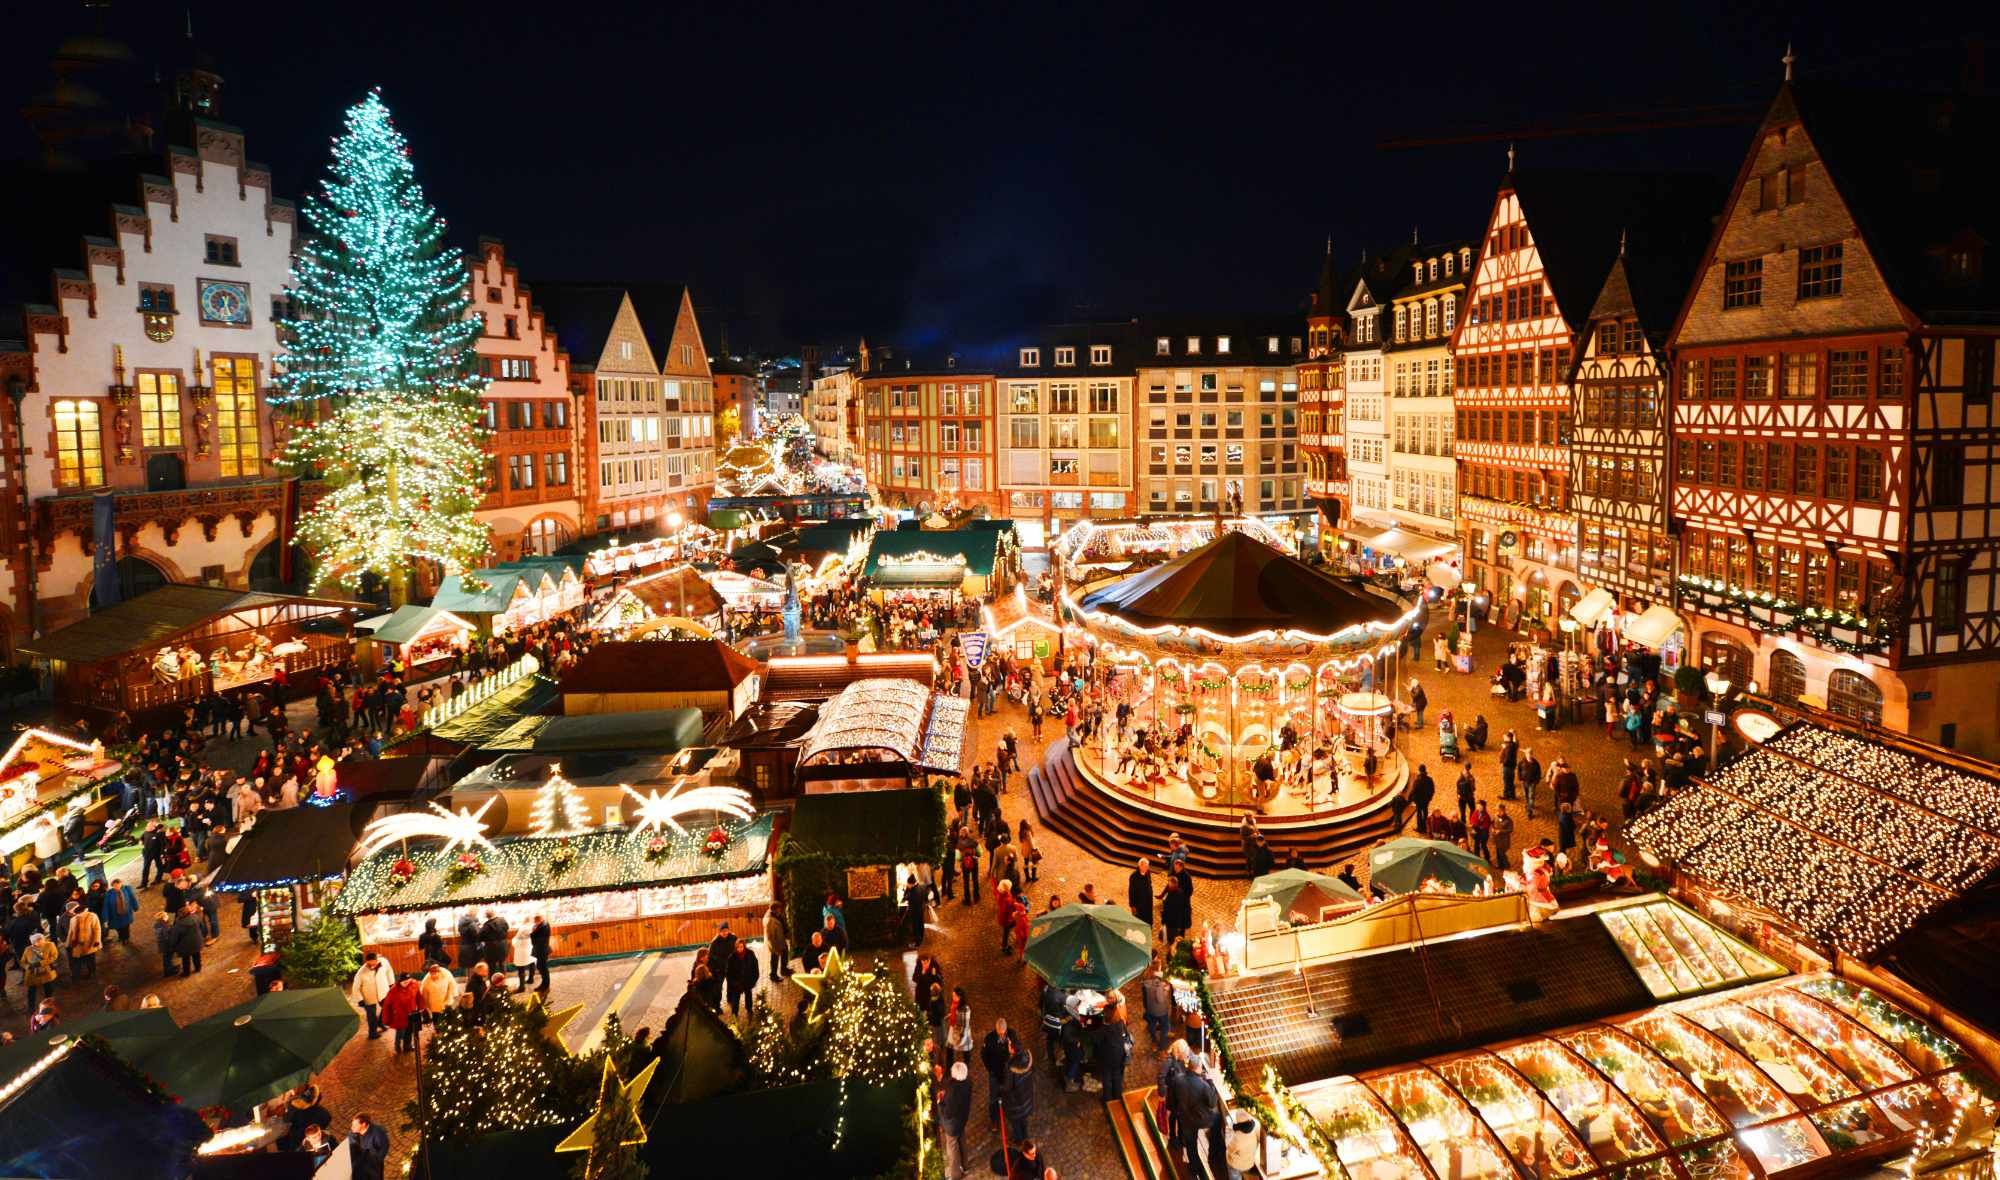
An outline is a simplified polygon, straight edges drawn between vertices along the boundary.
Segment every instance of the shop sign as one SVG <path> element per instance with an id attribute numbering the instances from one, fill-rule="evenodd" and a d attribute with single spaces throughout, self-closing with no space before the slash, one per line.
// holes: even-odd
<path id="1" fill-rule="evenodd" d="M 1049 659 L 1052 654 L 1052 642 L 1045 638 L 1039 638 L 1034 641 L 1034 659 Z"/>
<path id="2" fill-rule="evenodd" d="M 960 637 L 960 643 L 967 668 L 977 668 L 983 665 L 989 640 L 987 635 L 982 631 L 968 633 Z"/>
<path id="3" fill-rule="evenodd" d="M 1722 726 L 1728 721 L 1725 712 L 1712 710 L 1704 712 L 1704 722 L 1710 726 Z"/>

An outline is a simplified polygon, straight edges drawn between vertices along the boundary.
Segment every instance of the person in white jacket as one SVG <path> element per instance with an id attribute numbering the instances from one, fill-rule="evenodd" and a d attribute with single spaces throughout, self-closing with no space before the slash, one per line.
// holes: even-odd
<path id="1" fill-rule="evenodd" d="M 533 952 L 532 927 L 524 923 L 514 930 L 511 940 L 510 955 L 518 980 L 518 990 L 525 992 L 528 988 L 530 979 L 536 968 Z"/>
<path id="2" fill-rule="evenodd" d="M 379 1006 L 395 983 L 395 973 L 388 963 L 373 951 L 368 951 L 352 982 L 352 997 L 366 1013 L 369 1039 L 379 1039 L 384 1027 L 379 1018 Z"/>

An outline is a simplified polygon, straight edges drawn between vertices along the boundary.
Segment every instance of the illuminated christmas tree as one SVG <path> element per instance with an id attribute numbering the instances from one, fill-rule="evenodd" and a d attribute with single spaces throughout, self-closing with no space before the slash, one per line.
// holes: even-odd
<path id="1" fill-rule="evenodd" d="M 890 1084 L 922 1073 L 925 1068 L 924 1042 L 928 1034 L 927 1022 L 894 973 L 887 971 L 878 960 L 873 974 L 851 973 L 833 985 L 832 1012 L 824 1049 L 824 1062 L 833 1076 L 867 1084 Z"/>
<path id="2" fill-rule="evenodd" d="M 288 402 L 334 407 L 332 414 L 296 431 L 280 460 L 284 465 L 324 476 L 330 489 L 300 522 L 299 542 L 316 557 L 318 586 L 334 582 L 355 591 L 369 573 L 388 581 L 392 606 L 407 601 L 409 568 L 417 561 L 436 562 L 447 575 L 476 567 L 489 550 L 489 531 L 474 515 L 488 475 L 476 398 L 483 384 L 473 346 L 483 324 L 469 313 L 469 289 L 462 255 L 441 243 L 445 228 L 415 181 L 409 150 L 376 92 L 348 111 L 321 196 L 308 200 L 305 214 L 313 235 L 299 249 L 290 293 L 300 313 L 285 323 L 289 343 L 276 378 Z"/>
<path id="3" fill-rule="evenodd" d="M 277 359 L 282 367 L 275 378 L 287 402 L 339 402 L 368 390 L 469 400 L 483 384 L 473 346 L 483 327 L 480 318 L 468 315 L 471 293 L 461 252 L 443 244 L 445 223 L 428 204 L 415 178 L 410 150 L 376 91 L 346 113 L 344 133 L 333 142 L 331 166 L 320 195 L 309 198 L 303 211 L 311 233 L 299 250 L 288 292 L 300 314 L 284 321 L 289 347 Z"/>
<path id="4" fill-rule="evenodd" d="M 530 816 L 531 835 L 556 837 L 580 835 L 591 830 L 589 810 L 574 785 L 560 774 L 560 765 L 551 766 L 548 780 L 537 790 Z"/>
<path id="5" fill-rule="evenodd" d="M 548 1017 L 540 1005 L 505 1001 L 487 1006 L 477 1026 L 462 1009 L 442 1014 L 422 1059 L 423 1078 L 407 1114 L 426 1137 L 454 1139 L 482 1133 L 552 1125 L 573 1118 L 575 1102 L 565 1091 L 577 1068 L 565 1049 L 542 1033 Z"/>

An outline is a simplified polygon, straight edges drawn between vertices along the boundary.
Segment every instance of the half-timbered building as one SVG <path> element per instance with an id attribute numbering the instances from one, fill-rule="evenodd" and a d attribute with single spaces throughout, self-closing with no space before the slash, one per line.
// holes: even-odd
<path id="1" fill-rule="evenodd" d="M 1658 206 L 1650 217 L 1624 229 L 1618 254 L 1590 310 L 1571 380 L 1573 403 L 1571 446 L 1571 500 L 1579 527 L 1578 570 L 1589 590 L 1571 613 L 1593 639 L 1615 646 L 1626 626 L 1652 607 L 1672 607 L 1675 544 L 1667 526 L 1667 399 L 1671 367 L 1667 360 L 1666 341 L 1703 251 L 1725 189 L 1718 180 L 1712 199 Z M 1669 632 L 1665 641 L 1684 642 L 1686 636 Z"/>
<path id="2" fill-rule="evenodd" d="M 1577 520 L 1570 503 L 1573 360 L 1580 335 L 1616 254 L 1621 229 L 1661 205 L 1688 200 L 1685 178 L 1603 173 L 1509 170 L 1496 197 L 1465 310 L 1454 339 L 1460 527 L 1468 577 L 1494 597 L 1501 612 L 1545 628 L 1582 597 L 1577 558 Z"/>
<path id="3" fill-rule="evenodd" d="M 1343 352 L 1348 329 L 1341 296 L 1345 287 L 1338 274 L 1329 238 L 1307 319 L 1306 356 L 1297 366 L 1300 404 L 1300 448 L 1303 473 L 1302 490 L 1329 526 L 1340 526 L 1347 518 L 1348 487 L 1344 446 L 1345 374 Z M 1330 528 L 1321 533 L 1326 539 L 1333 536 Z"/>
<path id="4" fill-rule="evenodd" d="M 2000 329 L 2000 289 L 1982 255 L 2000 235 L 1992 146 L 1999 131 L 1993 100 L 1892 94 L 1786 82 L 1764 117 L 1675 329 L 1673 517 L 1682 525 L 1680 591 L 1702 662 L 1730 680 L 1755 680 L 1771 695 L 1816 703 L 1948 745 L 1990 752 L 2000 741 L 2000 560 L 2000 481 L 1995 481 L 1994 352 Z"/>

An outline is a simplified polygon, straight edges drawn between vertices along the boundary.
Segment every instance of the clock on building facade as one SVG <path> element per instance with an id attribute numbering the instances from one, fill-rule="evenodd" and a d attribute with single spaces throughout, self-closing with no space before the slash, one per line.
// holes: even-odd
<path id="1" fill-rule="evenodd" d="M 248 285 L 240 282 L 204 280 L 199 283 L 198 300 L 201 317 L 207 323 L 247 326 L 251 323 Z"/>

